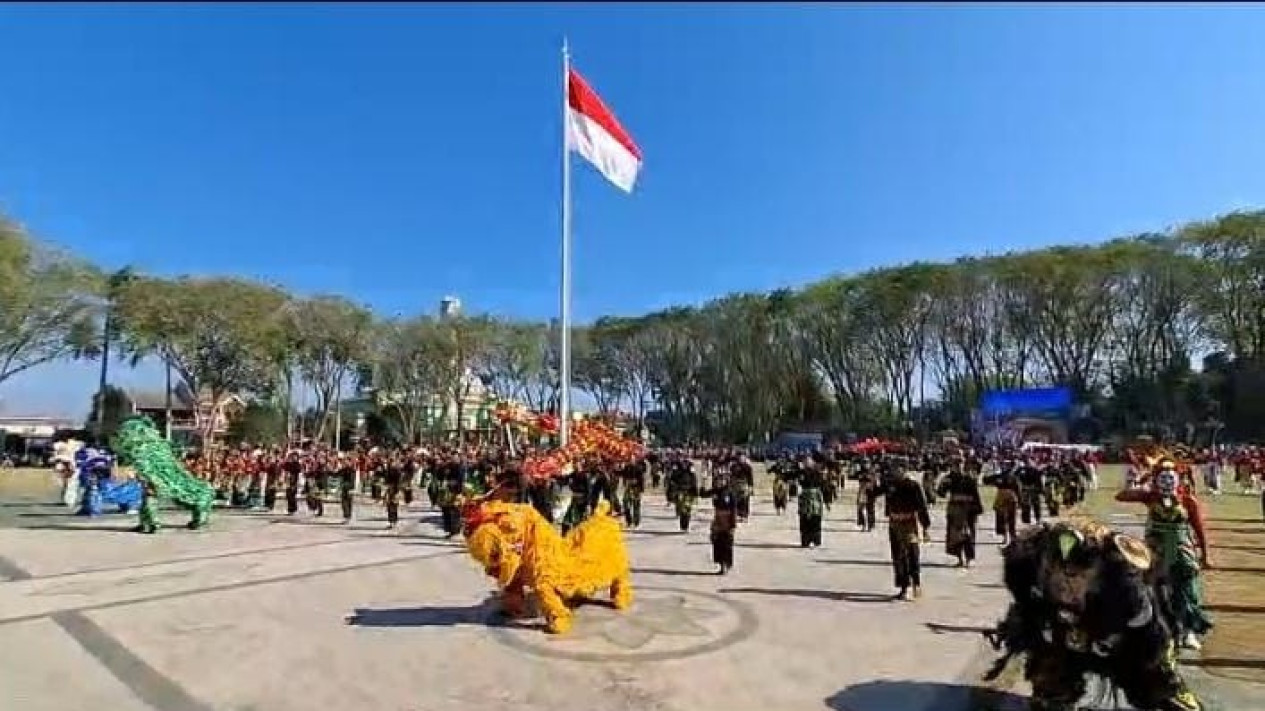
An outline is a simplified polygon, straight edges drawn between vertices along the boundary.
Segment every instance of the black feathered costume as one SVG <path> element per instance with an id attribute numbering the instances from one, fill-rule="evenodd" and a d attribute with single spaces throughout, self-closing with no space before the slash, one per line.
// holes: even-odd
<path id="1" fill-rule="evenodd" d="M 1025 677 L 1033 687 L 1032 711 L 1071 711 L 1085 693 L 1089 674 L 1104 679 L 1139 711 L 1202 711 L 1204 707 L 1177 672 L 1173 629 L 1151 577 L 1151 554 L 1143 542 L 1097 523 L 1049 523 L 1027 529 L 1003 549 L 1005 584 L 1014 599 L 1006 615 L 990 638 L 996 648 L 1005 652 L 985 678 L 996 679 L 1014 656 L 1025 656 Z"/>

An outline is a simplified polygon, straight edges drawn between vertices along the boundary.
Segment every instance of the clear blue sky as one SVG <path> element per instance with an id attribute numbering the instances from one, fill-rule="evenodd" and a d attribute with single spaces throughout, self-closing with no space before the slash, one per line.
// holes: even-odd
<path id="1" fill-rule="evenodd" d="M 1265 15 L 1258 7 L 1107 6 L 732 6 L 246 6 L 0 7 L 0 206 L 42 236 L 113 268 L 128 263 L 161 274 L 244 274 L 275 281 L 300 292 L 340 292 L 387 314 L 432 309 L 442 294 L 458 294 L 471 309 L 545 319 L 556 312 L 560 131 L 560 39 L 569 35 L 578 66 L 618 114 L 646 154 L 639 191 L 627 197 L 581 166 L 575 184 L 576 315 L 630 314 L 744 290 L 800 285 L 828 274 L 905 261 L 1112 237 L 1260 204 L 1265 193 Z M 92 364 L 49 366 L 0 385 L 4 413 L 82 413 L 95 376 Z M 162 384 L 152 368 L 117 375 L 124 384 Z"/>

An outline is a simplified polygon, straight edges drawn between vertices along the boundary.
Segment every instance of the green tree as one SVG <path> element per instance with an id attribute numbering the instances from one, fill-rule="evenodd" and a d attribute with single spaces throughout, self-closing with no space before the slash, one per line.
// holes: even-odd
<path id="1" fill-rule="evenodd" d="M 784 427 L 834 427 L 862 433 L 905 432 L 912 421 L 925 433 L 938 428 L 964 429 L 983 391 L 1065 383 L 1093 408 L 1091 420 L 1122 434 L 1150 433 L 1162 438 L 1265 438 L 1265 210 L 1221 215 L 1160 234 L 1130 236 L 1094 245 L 1062 246 L 934 264 L 917 263 L 833 276 L 795 290 L 723 295 L 703 305 L 675 307 L 635 317 L 604 317 L 575 329 L 574 385 L 590 394 L 602 411 L 630 408 L 640 421 L 654 408 L 657 428 L 672 440 L 757 441 Z M 556 325 L 478 316 L 376 321 L 368 311 L 340 297 L 299 298 L 249 280 L 140 277 L 110 289 L 97 270 L 37 243 L 10 222 L 0 221 L 0 381 L 44 362 L 100 352 L 103 308 L 113 302 L 126 356 L 163 359 L 204 403 L 205 416 L 233 393 L 270 401 L 288 415 L 296 383 L 316 389 L 318 406 L 306 431 L 321 430 L 343 384 L 358 378 L 399 438 L 416 442 L 425 423 L 455 414 L 464 428 L 466 402 L 479 384 L 497 397 L 521 399 L 540 411 L 557 405 L 560 358 Z"/>
<path id="2" fill-rule="evenodd" d="M 863 430 L 868 403 L 880 380 L 875 349 L 862 308 L 863 293 L 860 282 L 854 278 L 831 278 L 808 287 L 796 295 L 792 315 L 806 355 L 817 372 L 822 374 L 834 398 L 843 426 L 851 430 Z"/>
<path id="3" fill-rule="evenodd" d="M 618 404 L 627 392 L 625 372 L 618 363 L 618 338 L 598 325 L 574 329 L 572 340 L 573 355 L 572 359 L 573 381 L 577 388 L 593 397 L 599 413 L 608 414 L 618 409 Z"/>
<path id="4" fill-rule="evenodd" d="M 435 344 L 442 354 L 437 357 L 442 369 L 443 416 L 446 420 L 449 406 L 454 409 L 458 441 L 464 442 L 466 426 L 466 405 L 479 381 L 476 374 L 480 364 L 486 361 L 488 352 L 493 347 L 495 327 L 491 318 L 481 315 L 475 316 L 461 314 L 438 319 L 437 326 L 440 335 Z"/>
<path id="5" fill-rule="evenodd" d="M 287 441 L 288 433 L 287 413 L 270 402 L 251 402 L 230 422 L 226 438 L 229 443 L 234 444 L 246 443 L 257 446 L 263 446 L 281 444 Z"/>
<path id="6" fill-rule="evenodd" d="M 450 382 L 453 348 L 450 335 L 437 320 L 427 316 L 389 321 L 378 325 L 372 340 L 370 387 L 366 389 L 374 400 L 384 424 L 394 431 L 399 439 L 410 444 L 420 441 L 428 412 L 443 401 L 452 387 Z"/>
<path id="7" fill-rule="evenodd" d="M 545 324 L 489 318 L 486 322 L 485 347 L 476 354 L 471 366 L 480 382 L 496 397 L 523 401 L 535 410 L 544 410 L 558 389 L 557 349 L 549 328 Z"/>
<path id="8" fill-rule="evenodd" d="M 287 304 L 287 296 L 277 289 L 241 279 L 184 277 L 172 280 L 144 277 L 134 279 L 120 291 L 116 306 L 120 322 L 120 335 L 129 353 L 159 353 L 197 399 L 202 442 L 210 444 L 216 419 L 232 396 L 266 392 L 275 380 L 269 350 L 277 325 L 275 314 Z"/>
<path id="9" fill-rule="evenodd" d="M 321 441 L 330 430 L 327 421 L 350 377 L 358 371 L 369 355 L 369 343 L 373 322 L 368 310 L 337 296 L 319 296 L 293 303 L 289 308 L 293 315 L 294 353 L 298 371 L 313 390 L 320 419 L 315 438 Z M 269 335 L 263 342 L 268 343 L 273 334 Z M 265 347 L 271 356 L 272 349 Z"/>
<path id="10" fill-rule="evenodd" d="M 1197 257 L 1204 268 L 1201 272 L 1195 301 L 1201 315 L 1205 334 L 1224 346 L 1232 358 L 1251 359 L 1265 356 L 1265 211 L 1231 213 L 1210 221 L 1194 223 L 1181 229 L 1178 233 L 1182 246 Z"/>
<path id="11" fill-rule="evenodd" d="M 102 311 L 103 280 L 99 271 L 80 261 L 35 242 L 16 224 L 0 215 L 0 383 L 31 368 L 69 357 L 91 357 L 99 355 L 99 325 Z"/>

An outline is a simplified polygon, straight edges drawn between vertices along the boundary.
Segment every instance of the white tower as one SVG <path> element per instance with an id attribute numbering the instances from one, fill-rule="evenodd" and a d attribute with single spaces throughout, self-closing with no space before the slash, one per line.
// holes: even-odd
<path id="1" fill-rule="evenodd" d="M 461 302 L 459 298 L 450 295 L 442 298 L 440 304 L 439 314 L 441 318 L 452 318 L 460 315 L 461 311 Z"/>

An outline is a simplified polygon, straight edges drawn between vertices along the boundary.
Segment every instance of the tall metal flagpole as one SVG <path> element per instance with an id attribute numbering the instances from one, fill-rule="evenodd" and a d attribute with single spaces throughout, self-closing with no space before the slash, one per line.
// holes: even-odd
<path id="1" fill-rule="evenodd" d="M 571 261 L 571 166 L 568 123 L 569 119 L 569 49 L 564 37 L 562 51 L 563 64 L 562 87 L 562 124 L 563 134 L 562 167 L 562 223 L 560 313 L 560 398 L 560 443 L 565 446 L 569 441 L 569 428 L 571 416 L 571 292 L 572 288 Z"/>

